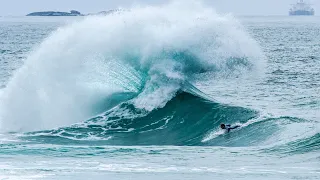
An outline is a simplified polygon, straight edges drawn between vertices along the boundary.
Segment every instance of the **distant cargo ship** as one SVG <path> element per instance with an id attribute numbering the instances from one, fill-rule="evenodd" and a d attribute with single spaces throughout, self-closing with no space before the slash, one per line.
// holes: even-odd
<path id="1" fill-rule="evenodd" d="M 306 3 L 302 0 L 300 0 L 300 1 L 293 5 L 289 12 L 289 15 L 292 16 L 313 16 L 315 13 L 314 9 L 310 6 L 312 5 Z"/>

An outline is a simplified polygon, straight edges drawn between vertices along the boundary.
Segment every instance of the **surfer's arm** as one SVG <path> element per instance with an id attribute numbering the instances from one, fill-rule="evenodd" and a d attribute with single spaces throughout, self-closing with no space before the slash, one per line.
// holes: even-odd
<path id="1" fill-rule="evenodd" d="M 231 129 L 235 129 L 240 127 L 238 124 L 237 126 L 231 127 L 229 126 L 227 130 L 227 132 L 230 132 Z"/>
<path id="2" fill-rule="evenodd" d="M 240 127 L 238 124 L 237 126 L 231 127 L 229 128 L 231 129 L 235 129 Z"/>

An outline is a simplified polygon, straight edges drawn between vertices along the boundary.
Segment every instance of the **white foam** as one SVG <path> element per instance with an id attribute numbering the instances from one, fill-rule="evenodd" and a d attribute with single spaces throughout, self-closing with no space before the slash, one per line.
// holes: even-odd
<path id="1" fill-rule="evenodd" d="M 233 124 L 233 126 L 240 126 L 237 130 L 241 129 L 255 123 L 265 120 L 270 115 L 266 114 L 259 114 L 261 115 L 256 118 L 250 120 L 245 123 L 242 123 L 238 122 Z M 218 130 L 216 129 L 213 130 L 205 136 L 201 142 L 207 142 L 226 133 L 226 131 L 219 128 Z"/>
<path id="2" fill-rule="evenodd" d="M 177 1 L 161 6 L 132 7 L 130 11 L 125 11 L 107 16 L 94 16 L 58 29 L 42 42 L 40 46 L 32 52 L 23 65 L 14 75 L 4 90 L 0 106 L 1 131 L 30 131 L 60 127 L 83 121 L 87 118 L 93 116 L 91 108 L 102 99 L 115 92 L 139 92 L 144 87 L 141 94 L 134 102 L 135 106 L 150 111 L 155 108 L 163 107 L 175 94 L 183 82 L 188 80 L 196 72 L 206 68 L 224 69 L 227 74 L 232 70 L 228 68 L 228 58 L 233 57 L 244 57 L 258 69 L 263 63 L 261 59 L 261 52 L 258 45 L 245 31 L 239 22 L 230 15 L 219 15 L 212 9 L 196 1 Z M 186 52 L 195 56 L 195 59 L 189 58 L 177 60 L 163 54 Z M 244 68 L 240 66 L 231 69 L 237 71 Z"/>

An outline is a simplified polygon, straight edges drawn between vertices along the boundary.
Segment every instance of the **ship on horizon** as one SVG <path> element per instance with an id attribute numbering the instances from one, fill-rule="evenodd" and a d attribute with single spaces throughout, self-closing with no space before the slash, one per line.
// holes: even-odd
<path id="1" fill-rule="evenodd" d="M 292 6 L 292 7 L 289 12 L 289 15 L 292 16 L 313 16 L 315 13 L 314 9 L 310 6 L 312 5 L 306 3 L 302 0 L 300 0 L 300 1 L 293 5 Z"/>

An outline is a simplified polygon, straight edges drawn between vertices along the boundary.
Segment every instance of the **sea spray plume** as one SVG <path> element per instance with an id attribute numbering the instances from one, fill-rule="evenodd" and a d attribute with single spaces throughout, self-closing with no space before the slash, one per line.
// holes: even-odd
<path id="1" fill-rule="evenodd" d="M 243 29 L 241 25 L 231 16 L 219 15 L 212 9 L 205 6 L 199 2 L 191 1 L 183 2 L 179 1 L 160 6 L 135 7 L 130 10 L 105 16 L 88 17 L 81 21 L 59 29 L 51 34 L 26 60 L 24 64 L 14 75 L 4 91 L 1 103 L 1 127 L 3 131 L 29 131 L 59 127 L 82 121 L 98 113 L 94 109 L 102 100 L 107 102 L 112 98 L 114 93 L 135 93 L 132 97 L 117 98 L 118 103 L 133 97 L 132 102 L 136 107 L 148 111 L 162 107 L 181 89 L 182 85 L 196 74 L 214 71 L 228 74 L 245 70 L 256 70 L 264 63 L 259 47 Z M 111 107 L 105 107 L 106 110 Z"/>

